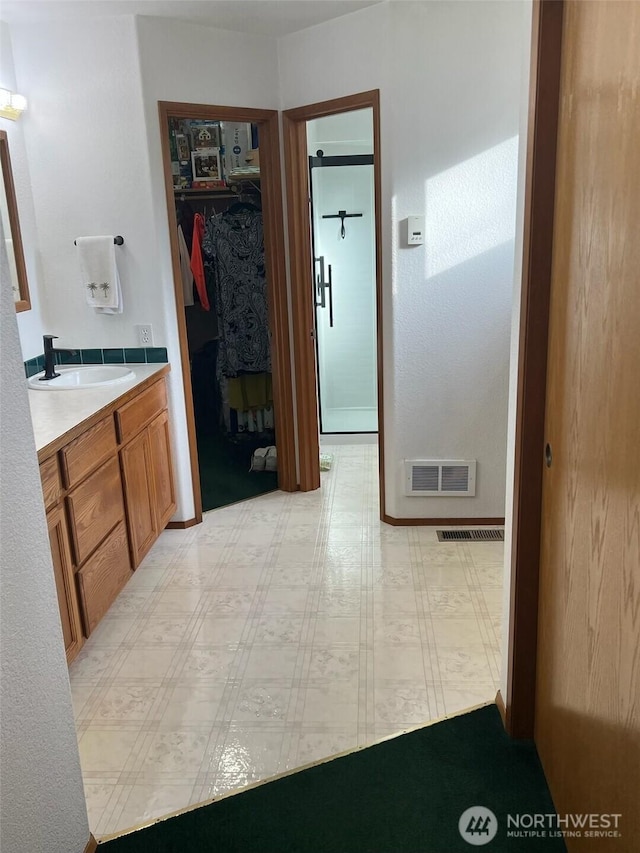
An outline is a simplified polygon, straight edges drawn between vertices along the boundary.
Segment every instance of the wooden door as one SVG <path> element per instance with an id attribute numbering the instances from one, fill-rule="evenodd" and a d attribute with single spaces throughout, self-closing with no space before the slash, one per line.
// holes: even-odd
<path id="1" fill-rule="evenodd" d="M 47 522 L 56 588 L 66 654 L 68 664 L 74 659 L 82 645 L 83 639 L 75 585 L 74 573 L 63 505 L 59 505 L 47 512 Z"/>
<path id="2" fill-rule="evenodd" d="M 148 432 L 146 429 L 121 450 L 121 461 L 126 501 L 126 507 L 132 562 L 134 568 L 138 566 L 156 538 L 157 532 L 154 509 L 154 492 L 151 457 Z"/>
<path id="3" fill-rule="evenodd" d="M 154 509 L 156 517 L 156 525 L 158 533 L 162 531 L 175 511 L 176 505 L 168 415 L 165 410 L 151 424 L 148 429 L 150 453 L 153 469 L 154 495 Z"/>
<path id="4" fill-rule="evenodd" d="M 546 416 L 546 433 L 551 465 L 544 470 L 535 738 L 557 810 L 561 813 L 619 813 L 621 839 L 568 838 L 568 850 L 630 852 L 640 849 L 640 540 L 640 4 L 631 2 L 573 2 L 565 6 L 558 148 Z"/>

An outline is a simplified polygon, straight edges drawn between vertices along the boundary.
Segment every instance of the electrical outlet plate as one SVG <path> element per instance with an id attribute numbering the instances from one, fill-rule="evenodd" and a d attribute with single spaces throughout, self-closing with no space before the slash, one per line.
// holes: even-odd
<path id="1" fill-rule="evenodd" d="M 139 346 L 144 347 L 153 347 L 153 333 L 151 324 L 140 324 L 136 326 L 138 342 Z"/>

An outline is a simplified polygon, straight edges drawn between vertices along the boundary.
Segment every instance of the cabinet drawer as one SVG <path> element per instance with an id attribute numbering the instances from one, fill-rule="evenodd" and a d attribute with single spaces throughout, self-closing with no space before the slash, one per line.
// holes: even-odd
<path id="1" fill-rule="evenodd" d="M 153 420 L 162 410 L 167 408 L 167 399 L 165 381 L 161 380 L 150 387 L 128 403 L 116 411 L 116 417 L 120 442 L 125 442 L 136 435 L 143 428 Z"/>
<path id="2" fill-rule="evenodd" d="M 124 517 L 124 513 L 121 478 L 118 461 L 115 456 L 104 464 L 68 495 L 68 502 L 72 536 L 77 564 L 81 564 L 114 526 Z"/>
<path id="3" fill-rule="evenodd" d="M 62 464 L 67 487 L 72 487 L 78 483 L 88 474 L 108 458 L 116 453 L 117 445 L 113 418 L 110 416 L 89 429 L 68 445 L 61 452 Z"/>
<path id="4" fill-rule="evenodd" d="M 47 510 L 58 502 L 62 493 L 62 488 L 57 457 L 55 455 L 45 461 L 40 466 L 40 472 L 45 508 Z"/>
<path id="5" fill-rule="evenodd" d="M 89 636 L 133 573 L 130 566 L 126 529 L 124 523 L 120 522 L 89 560 L 76 574 L 86 636 Z"/>

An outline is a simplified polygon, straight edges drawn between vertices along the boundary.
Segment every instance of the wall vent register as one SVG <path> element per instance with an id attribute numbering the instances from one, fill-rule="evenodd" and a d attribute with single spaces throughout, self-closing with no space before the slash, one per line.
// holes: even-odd
<path id="1" fill-rule="evenodd" d="M 433 497 L 458 497 L 475 496 L 476 472 L 476 460 L 405 460 L 405 495 L 410 496 Z"/>

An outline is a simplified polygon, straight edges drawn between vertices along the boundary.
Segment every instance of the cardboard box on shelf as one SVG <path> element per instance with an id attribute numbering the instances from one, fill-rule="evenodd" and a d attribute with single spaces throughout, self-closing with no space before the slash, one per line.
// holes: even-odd
<path id="1" fill-rule="evenodd" d="M 237 169 L 246 165 L 246 156 L 251 147 L 251 125 L 247 123 L 221 122 L 221 127 L 222 143 L 224 147 L 224 164 L 225 174 L 228 175 L 233 169 Z"/>
<path id="2" fill-rule="evenodd" d="M 219 148 L 209 148 L 192 152 L 191 158 L 192 160 L 193 182 L 198 183 L 204 181 L 222 181 L 222 176 L 221 161 Z"/>
<path id="3" fill-rule="evenodd" d="M 190 121 L 190 127 L 192 146 L 193 150 L 215 148 L 219 148 L 222 143 L 220 135 L 220 122 Z"/>
<path id="4" fill-rule="evenodd" d="M 189 161 L 191 152 L 188 139 L 185 134 L 178 133 L 175 137 L 177 152 L 177 159 L 180 161 Z"/>
<path id="5" fill-rule="evenodd" d="M 260 162 L 259 149 L 250 149 L 246 155 L 246 163 L 251 166 L 260 167 Z"/>

